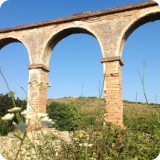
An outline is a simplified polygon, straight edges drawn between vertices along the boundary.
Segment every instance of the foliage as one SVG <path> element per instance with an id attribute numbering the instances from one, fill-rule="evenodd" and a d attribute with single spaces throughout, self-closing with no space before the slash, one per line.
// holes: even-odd
<path id="1" fill-rule="evenodd" d="M 63 159 L 70 160 L 70 159 L 77 160 L 91 160 L 89 159 L 98 160 L 112 160 L 110 159 L 117 160 L 121 159 L 124 160 L 130 160 L 134 159 L 139 160 L 153 159 L 159 155 L 160 149 L 160 130 L 159 123 L 152 116 L 149 112 L 147 117 L 143 116 L 137 116 L 137 114 L 132 112 L 132 114 L 128 114 L 124 116 L 124 122 L 125 128 L 119 128 L 110 124 L 103 126 L 102 124 L 103 114 L 98 115 L 95 111 L 87 110 L 82 107 L 80 108 L 86 110 L 83 112 L 82 119 L 80 125 L 84 132 L 78 131 L 80 132 L 74 132 L 71 143 L 62 142 L 61 145 L 62 148 L 58 154 L 57 160 Z M 87 103 L 84 98 L 81 98 L 84 106 Z M 135 110 L 139 112 L 139 108 Z M 100 113 L 103 112 L 100 108 Z M 80 102 L 77 103 L 80 105 Z"/>
<path id="2" fill-rule="evenodd" d="M 101 106 L 95 106 L 90 105 L 88 109 L 84 106 L 80 107 L 81 105 L 87 104 L 87 99 L 81 98 L 82 102 L 81 104 L 79 100 L 77 106 L 75 102 L 70 105 L 67 100 L 67 104 L 63 103 L 56 102 L 52 102 L 47 106 L 47 110 L 49 117 L 53 119 L 56 125 L 57 129 L 64 130 L 75 131 L 70 134 L 71 141 L 67 142 L 61 139 L 61 140 L 51 134 L 46 136 L 41 130 L 34 133 L 39 137 L 34 139 L 40 141 L 37 143 L 31 141 L 29 136 L 25 135 L 17 136 L 22 145 L 23 150 L 19 147 L 17 159 L 23 159 L 24 153 L 23 155 L 24 150 L 29 159 L 42 159 L 67 160 L 148 160 L 156 158 L 160 152 L 160 129 L 158 121 L 154 119 L 154 118 L 148 109 L 144 111 L 148 111 L 147 117 L 136 113 L 141 111 L 134 106 L 130 113 L 126 112 L 124 116 L 124 123 L 125 127 L 120 127 L 114 126 L 110 124 L 102 125 L 103 119 L 103 112 Z M 153 109 L 158 112 L 159 108 Z M 147 108 L 147 106 L 143 106 L 143 108 Z M 138 104 L 136 104 L 136 107 L 139 107 Z M 5 152 L 4 155 L 8 158 Z M 13 157 L 8 157 L 11 159 Z M 60 133 L 58 130 L 58 134 Z"/>
<path id="3" fill-rule="evenodd" d="M 9 109 L 14 107 L 13 104 L 12 100 L 9 94 L 3 94 L 5 95 L 1 94 L 0 95 L 0 117 L 6 114 L 7 114 L 8 110 Z M 15 99 L 14 97 L 14 99 L 16 106 L 21 107 L 23 111 L 26 107 L 26 101 L 24 100 L 22 100 L 18 98 Z"/>
<path id="4" fill-rule="evenodd" d="M 59 130 L 73 131 L 78 129 L 81 119 L 81 115 L 80 110 L 78 107 L 71 105 L 69 105 L 57 102 L 52 102 L 51 104 L 47 106 L 47 110 L 48 116 L 56 123 L 52 126 L 55 127 Z"/>
<path id="5" fill-rule="evenodd" d="M 152 117 L 147 118 L 145 117 L 136 117 L 128 118 L 128 120 L 126 116 L 125 118 L 124 125 L 128 127 L 128 129 L 129 129 L 133 132 L 137 131 L 137 132 L 149 134 L 154 135 L 159 134 L 160 137 L 160 127 L 158 122 L 157 124 L 157 120 L 156 122 Z"/>
<path id="6" fill-rule="evenodd" d="M 4 94 L 6 95 L 0 94 L 0 117 L 1 117 L 8 113 L 8 110 L 14 107 L 13 104 L 12 100 L 9 94 Z M 11 131 L 13 131 L 14 127 L 12 123 L 13 121 L 16 122 L 17 122 L 16 116 L 12 121 L 8 121 L 8 122 L 1 120 L 0 121 L 0 135 L 6 135 Z M 20 107 L 21 107 L 23 111 L 26 107 L 26 101 L 22 100 L 21 100 L 18 98 L 15 99 L 13 96 L 15 104 Z"/>
<path id="7" fill-rule="evenodd" d="M 14 127 L 13 128 L 12 122 L 8 121 L 10 122 L 6 121 L 0 120 L 0 136 L 3 136 L 8 134 L 9 132 L 13 131 Z"/>
<path id="8" fill-rule="evenodd" d="M 63 149 L 62 147 L 61 153 L 59 159 L 67 159 L 80 160 L 84 159 L 87 160 L 91 159 L 96 160 L 130 160 L 135 159 L 139 160 L 144 159 L 144 160 L 148 159 L 152 159 L 156 157 L 159 153 L 159 143 L 157 142 L 160 142 L 159 138 L 145 133 L 137 132 L 133 132 L 127 129 L 118 128 L 109 124 L 107 125 L 102 127 L 101 130 L 97 131 L 91 131 L 87 133 L 82 134 L 74 135 L 73 140 L 71 144 L 62 144 Z"/>

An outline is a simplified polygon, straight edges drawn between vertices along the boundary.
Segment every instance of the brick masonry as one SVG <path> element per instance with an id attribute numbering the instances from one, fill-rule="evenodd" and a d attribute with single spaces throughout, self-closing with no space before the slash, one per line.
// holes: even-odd
<path id="1" fill-rule="evenodd" d="M 48 81 L 49 63 L 52 52 L 57 43 L 62 39 L 67 36 L 71 34 L 78 33 L 83 33 L 88 34 L 96 38 L 99 43 L 102 53 L 102 61 L 104 69 L 104 90 L 105 94 L 104 97 L 106 102 L 104 120 L 106 122 L 110 122 L 119 125 L 123 125 L 123 113 L 122 90 L 122 77 L 121 68 L 123 64 L 122 58 L 122 51 L 126 40 L 133 31 L 137 28 L 145 23 L 156 20 L 160 19 L 160 7 L 152 1 L 106 10 L 95 12 L 90 12 L 78 14 L 69 17 L 43 22 L 21 26 L 5 29 L 0 30 L 0 48 L 2 48 L 8 44 L 14 42 L 22 42 L 27 49 L 30 63 L 28 69 L 29 67 L 28 94 L 28 104 L 27 109 L 30 115 L 37 113 L 46 113 L 46 107 L 47 87 Z"/>
<path id="2" fill-rule="evenodd" d="M 106 67 L 104 77 L 106 90 L 104 96 L 106 104 L 105 109 L 105 113 L 104 118 L 105 122 L 111 122 L 115 124 L 116 125 L 123 125 L 123 110 L 122 91 L 122 76 L 121 67 L 123 64 L 122 59 L 119 57 L 113 57 L 106 59 L 102 59 L 102 63 L 106 63 Z"/>

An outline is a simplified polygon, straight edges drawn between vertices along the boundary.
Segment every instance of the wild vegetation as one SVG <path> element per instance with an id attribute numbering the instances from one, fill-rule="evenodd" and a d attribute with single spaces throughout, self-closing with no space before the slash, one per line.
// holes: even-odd
<path id="1" fill-rule="evenodd" d="M 12 123 L 14 120 L 14 122 L 18 122 L 16 118 L 15 118 L 11 121 L 5 121 L 1 120 L 1 117 L 7 114 L 9 109 L 13 108 L 14 106 L 13 107 L 13 102 L 9 94 L 5 94 L 4 96 L 4 94 L 0 94 L 0 135 L 7 135 L 9 131 L 10 132 L 14 130 L 14 127 Z M 16 106 L 19 106 L 23 111 L 26 107 L 26 101 L 24 100 L 22 100 L 18 98 L 17 98 L 13 100 L 15 101 L 14 102 Z M 12 91 L 10 94 L 13 94 Z"/>
<path id="2" fill-rule="evenodd" d="M 20 134 L 15 134 L 19 145 L 18 145 L 17 150 L 11 151 L 14 153 L 10 154 L 7 151 L 2 153 L 7 159 L 37 159 L 44 160 L 42 159 L 65 160 L 134 160 L 151 160 L 158 156 L 160 152 L 160 108 L 158 104 L 152 104 L 150 105 L 142 103 L 129 102 L 125 101 L 124 104 L 124 123 L 125 127 L 116 127 L 111 124 L 104 125 L 103 123 L 104 103 L 103 99 L 99 99 L 95 97 L 87 97 L 89 98 L 81 97 L 77 98 L 71 97 L 65 98 L 48 100 L 48 104 L 47 108 L 48 116 L 53 119 L 54 122 L 52 126 L 58 130 L 64 131 L 68 131 L 70 140 L 67 142 L 54 134 L 44 134 L 44 131 L 38 132 L 40 131 L 34 132 L 33 138 L 37 141 L 32 141 L 29 135 L 25 131 Z M 5 129 L 1 127 L 0 132 Z"/>

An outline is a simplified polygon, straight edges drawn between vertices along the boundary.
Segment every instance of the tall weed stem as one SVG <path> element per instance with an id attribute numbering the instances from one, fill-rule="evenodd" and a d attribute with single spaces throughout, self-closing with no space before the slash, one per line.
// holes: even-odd
<path id="1" fill-rule="evenodd" d="M 2 71 L 1 70 L 0 68 L 0 73 L 4 80 L 6 85 L 9 92 L 9 94 L 10 96 L 14 107 L 16 107 L 16 105 L 14 99 L 14 92 L 10 90 L 9 85 Z"/>
<path id="2" fill-rule="evenodd" d="M 149 104 L 146 92 L 145 87 L 145 82 L 144 75 L 144 71 L 142 75 L 140 73 L 139 75 L 142 85 L 143 92 L 146 103 L 152 116 L 154 120 L 160 124 L 159 117 L 157 118 L 153 112 Z M 144 68 L 146 66 L 144 63 Z"/>

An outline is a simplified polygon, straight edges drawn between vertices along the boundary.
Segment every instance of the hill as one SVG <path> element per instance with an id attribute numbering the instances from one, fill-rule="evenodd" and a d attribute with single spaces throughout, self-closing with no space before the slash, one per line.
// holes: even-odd
<path id="1" fill-rule="evenodd" d="M 61 103 L 75 105 L 81 107 L 82 110 L 89 114 L 97 112 L 99 109 L 103 109 L 105 105 L 104 99 L 100 99 L 96 97 L 63 97 L 65 98 L 52 99 L 48 99 L 48 104 L 49 104 L 54 101 L 55 102 L 59 102 Z M 124 100 L 123 102 L 124 110 L 124 116 L 130 116 L 134 114 L 139 117 L 145 117 L 152 116 L 151 114 L 151 110 L 153 112 L 156 112 L 160 114 L 160 104 L 153 104 L 155 103 L 148 104 L 140 102 L 133 102 Z"/>

